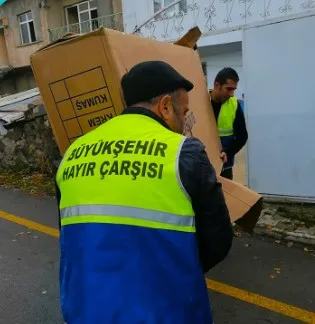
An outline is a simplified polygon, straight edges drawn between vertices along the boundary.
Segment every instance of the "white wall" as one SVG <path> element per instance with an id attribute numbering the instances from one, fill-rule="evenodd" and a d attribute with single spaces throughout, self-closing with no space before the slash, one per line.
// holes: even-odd
<path id="1" fill-rule="evenodd" d="M 142 24 L 147 19 L 153 15 L 153 0 L 152 1 L 148 0 L 122 0 L 122 6 L 123 18 L 125 26 L 125 32 L 129 33 L 133 31 L 136 25 Z"/>
<path id="2" fill-rule="evenodd" d="M 232 0 L 214 0 L 186 0 L 187 4 L 187 12 L 181 15 L 175 15 L 169 14 L 167 19 L 157 20 L 152 20 L 151 23 L 141 29 L 141 33 L 147 37 L 155 37 L 156 39 L 173 40 L 178 39 L 192 27 L 198 25 L 204 35 L 211 34 L 216 35 L 234 30 L 239 30 L 243 26 L 255 22 L 281 16 L 286 16 L 308 10 L 312 7 L 313 1 L 296 0 L 292 1 L 284 0 Z M 153 0 L 122 0 L 122 6 L 124 18 L 125 32 L 132 32 L 136 25 L 141 24 L 154 15 Z"/>
<path id="3" fill-rule="evenodd" d="M 239 75 L 240 79 L 239 83 L 238 88 L 235 93 L 236 97 L 240 99 L 242 98 L 242 93 L 244 93 L 243 83 L 244 83 L 243 79 L 242 58 L 242 51 L 234 51 L 236 52 L 231 52 L 212 55 L 202 56 L 201 58 L 202 62 L 207 62 L 207 70 L 208 88 L 212 88 L 216 74 L 224 67 L 230 67 L 234 68 Z"/>
<path id="4" fill-rule="evenodd" d="M 249 136 L 248 149 L 248 174 L 250 187 L 261 193 L 290 196 L 311 197 L 315 200 L 315 151 L 314 147 L 315 131 L 314 125 L 315 117 L 314 101 L 315 45 L 313 41 L 315 26 L 315 11 L 312 16 L 274 23 L 245 30 L 244 35 L 244 72 L 245 76 L 247 116 Z"/>
<path id="5" fill-rule="evenodd" d="M 198 43 L 198 47 L 203 47 L 208 46 L 225 44 L 237 42 L 241 42 L 242 41 L 242 37 L 243 35 L 241 30 L 236 30 L 238 31 L 233 31 L 229 32 L 221 33 L 210 35 L 204 35 L 199 39 Z"/>

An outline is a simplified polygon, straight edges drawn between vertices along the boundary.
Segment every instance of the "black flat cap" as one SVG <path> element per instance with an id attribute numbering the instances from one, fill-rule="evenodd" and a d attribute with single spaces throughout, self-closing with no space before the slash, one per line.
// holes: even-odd
<path id="1" fill-rule="evenodd" d="M 121 81 L 124 97 L 127 106 L 133 105 L 140 102 L 144 102 L 160 95 L 175 91 L 182 88 L 189 92 L 194 86 L 191 82 L 186 79 L 171 66 L 163 61 L 147 61 L 138 64 L 131 68 L 131 70 L 124 75 Z"/>

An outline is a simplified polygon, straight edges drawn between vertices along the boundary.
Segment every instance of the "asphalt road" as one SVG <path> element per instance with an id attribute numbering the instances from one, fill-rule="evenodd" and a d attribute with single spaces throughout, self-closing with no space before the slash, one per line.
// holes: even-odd
<path id="1" fill-rule="evenodd" d="M 301 311 L 315 312 L 315 253 L 305 252 L 303 246 L 295 246 L 289 247 L 261 237 L 255 237 L 242 236 L 235 239 L 233 248 L 228 258 L 208 274 L 208 278 L 220 283 L 241 289 L 233 295 L 231 289 L 226 289 L 223 294 L 209 289 L 209 294 L 213 308 L 215 324 L 226 323 L 240 324 L 249 323 L 274 323 L 281 324 L 299 323 L 303 321 L 283 315 L 287 310 L 291 312 L 291 316 L 299 318 Z M 51 227 L 57 228 L 57 213 L 55 201 L 50 198 L 31 197 L 18 191 L 7 190 L 0 190 L 0 261 L 0 323 L 13 324 L 48 324 L 63 323 L 60 313 L 59 304 L 58 277 L 58 240 L 54 237 L 35 231 L 5 219 L 5 212 L 14 215 Z M 243 295 L 244 300 L 250 299 L 252 293 L 260 295 L 252 299 L 251 303 L 241 300 Z M 286 304 L 280 312 L 278 301 Z M 269 298 L 273 300 L 266 304 L 262 296 Z M 300 308 L 295 310 L 292 306 Z"/>

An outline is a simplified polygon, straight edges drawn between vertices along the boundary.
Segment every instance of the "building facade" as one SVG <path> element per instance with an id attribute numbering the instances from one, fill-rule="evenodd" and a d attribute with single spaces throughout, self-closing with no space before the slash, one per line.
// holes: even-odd
<path id="1" fill-rule="evenodd" d="M 116 0 L 91 0 L 87 1 L 69 0 L 6 0 L 0 8 L 0 95 L 17 92 L 30 89 L 36 86 L 30 66 L 30 55 L 49 43 L 56 40 L 69 32 L 81 33 L 85 33 L 95 29 L 101 26 L 122 30 L 123 26 L 122 21 L 121 2 Z"/>
<path id="2" fill-rule="evenodd" d="M 145 37 L 149 37 L 161 40 L 173 41 L 179 38 L 193 26 L 199 26 L 203 34 L 199 42 L 198 46 L 209 88 L 211 88 L 216 74 L 220 69 L 226 66 L 232 66 L 239 74 L 241 79 L 236 95 L 241 100 L 244 96 L 243 84 L 242 55 L 242 28 L 246 25 L 259 21 L 278 17 L 291 15 L 315 8 L 315 1 L 311 0 L 183 0 L 179 1 L 173 0 L 123 0 L 122 4 L 125 28 L 125 32 L 136 32 Z"/>

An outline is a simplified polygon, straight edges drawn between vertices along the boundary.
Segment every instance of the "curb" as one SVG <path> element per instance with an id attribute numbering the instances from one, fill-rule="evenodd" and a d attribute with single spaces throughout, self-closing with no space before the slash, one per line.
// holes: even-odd
<path id="1" fill-rule="evenodd" d="M 254 231 L 255 234 L 268 236 L 274 238 L 279 239 L 290 242 L 294 242 L 307 245 L 310 246 L 315 247 L 315 236 L 305 233 L 296 232 L 292 231 L 287 231 L 282 229 L 274 228 L 268 228 L 265 226 L 261 226 L 257 225 L 255 230 Z"/>

